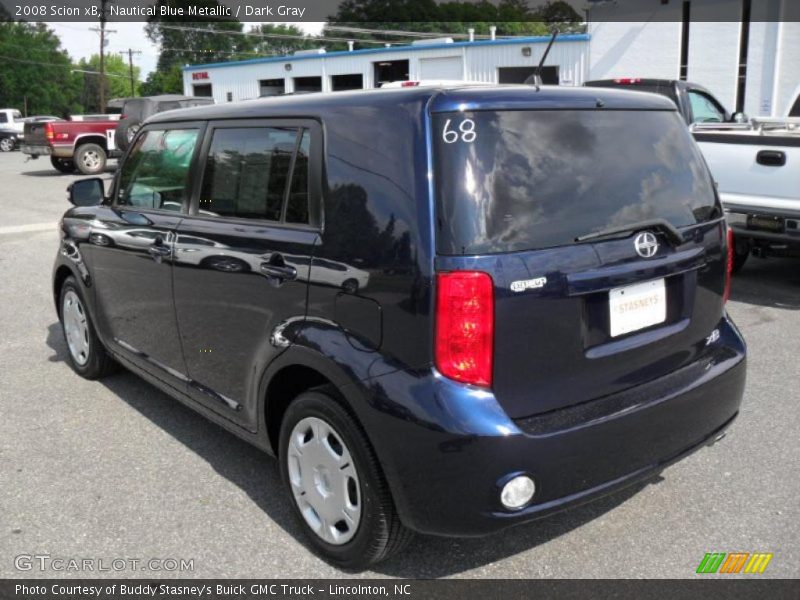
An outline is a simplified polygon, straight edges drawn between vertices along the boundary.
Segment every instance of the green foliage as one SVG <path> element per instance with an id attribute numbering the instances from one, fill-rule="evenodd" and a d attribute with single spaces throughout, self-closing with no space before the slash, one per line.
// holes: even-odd
<path id="1" fill-rule="evenodd" d="M 0 29 L 0 106 L 23 109 L 26 103 L 28 115 L 49 114 L 64 116 L 83 111 L 80 101 L 82 80 L 80 75 L 71 72 L 72 63 L 66 52 L 61 48 L 59 39 L 45 24 L 1 21 Z"/>
<path id="2" fill-rule="evenodd" d="M 105 70 L 107 74 L 105 81 L 105 95 L 106 99 L 125 97 L 131 96 L 130 76 L 129 65 L 127 59 L 118 54 L 105 55 Z M 99 112 L 99 90 L 100 76 L 93 73 L 82 73 L 83 85 L 81 101 L 88 113 Z M 98 53 L 87 59 L 81 59 L 76 68 L 81 70 L 99 73 L 100 69 L 100 58 Z M 134 66 L 134 95 L 140 95 L 139 68 Z"/>
<path id="3" fill-rule="evenodd" d="M 258 55 L 285 55 L 297 50 L 310 49 L 321 45 L 312 38 L 307 36 L 303 39 L 296 39 L 292 37 L 283 38 L 279 37 L 259 37 L 254 34 L 246 38 L 249 43 L 248 51 Z M 304 32 L 294 25 L 274 23 L 276 24 L 262 24 L 251 28 L 250 33 L 274 36 L 304 36 Z"/>
<path id="4" fill-rule="evenodd" d="M 165 70 L 157 70 L 150 73 L 141 87 L 141 94 L 145 96 L 164 94 L 183 94 L 183 86 L 182 71 L 180 65 L 175 64 Z"/>

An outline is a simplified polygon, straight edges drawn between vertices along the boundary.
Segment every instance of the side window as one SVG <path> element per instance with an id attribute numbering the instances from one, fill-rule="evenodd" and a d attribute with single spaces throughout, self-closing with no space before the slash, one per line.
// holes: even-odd
<path id="1" fill-rule="evenodd" d="M 292 176 L 292 181 L 286 211 L 286 222 L 307 224 L 309 220 L 309 175 L 310 132 L 304 128 L 295 161 Z"/>
<path id="2" fill-rule="evenodd" d="M 800 117 L 800 94 L 799 94 L 792 107 L 789 112 L 789 117 Z"/>
<path id="3" fill-rule="evenodd" d="M 266 127 L 250 127 L 246 128 L 222 128 L 214 130 L 202 182 L 199 209 L 201 214 L 224 217 L 265 220 L 281 222 L 287 196 L 295 196 L 292 222 L 308 222 L 307 164 L 308 160 L 307 145 L 305 152 L 305 181 L 296 184 L 289 181 L 292 170 L 292 158 L 298 145 L 296 141 L 302 130 L 294 128 Z"/>
<path id="4" fill-rule="evenodd" d="M 4 112 L 0 112 L 0 123 L 6 123 L 8 122 L 8 118 L 6 113 Z"/>
<path id="5" fill-rule="evenodd" d="M 688 93 L 693 115 L 693 122 L 697 123 L 712 122 L 720 123 L 725 121 L 725 117 L 724 113 L 717 105 L 714 101 L 710 99 L 707 95 L 697 91 L 689 91 Z"/>
<path id="6" fill-rule="evenodd" d="M 171 130 L 148 130 L 139 138 L 122 166 L 116 204 L 122 206 L 180 211 L 186 193 L 188 173 L 198 134 L 197 129 L 175 129 Z"/>

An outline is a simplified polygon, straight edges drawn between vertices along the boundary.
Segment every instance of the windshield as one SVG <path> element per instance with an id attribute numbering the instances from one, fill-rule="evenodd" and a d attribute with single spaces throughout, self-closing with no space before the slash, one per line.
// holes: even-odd
<path id="1" fill-rule="evenodd" d="M 481 111 L 435 114 L 433 120 L 435 183 L 437 199 L 437 251 L 442 254 L 477 254 L 537 249 L 575 243 L 575 238 L 592 232 L 663 217 L 677 228 L 692 225 L 721 215 L 708 171 L 681 118 L 673 111 L 552 111 Z"/>

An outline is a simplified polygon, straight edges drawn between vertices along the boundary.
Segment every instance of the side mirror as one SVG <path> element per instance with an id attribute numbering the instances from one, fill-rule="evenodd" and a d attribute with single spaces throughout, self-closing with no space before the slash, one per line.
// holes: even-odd
<path id="1" fill-rule="evenodd" d="M 746 123 L 748 120 L 748 116 L 743 112 L 736 112 L 733 116 L 732 120 L 737 123 Z"/>
<path id="2" fill-rule="evenodd" d="M 89 178 L 75 181 L 67 187 L 67 197 L 70 203 L 77 207 L 81 207 L 96 206 L 102 204 L 104 197 L 104 181 L 100 178 Z"/>

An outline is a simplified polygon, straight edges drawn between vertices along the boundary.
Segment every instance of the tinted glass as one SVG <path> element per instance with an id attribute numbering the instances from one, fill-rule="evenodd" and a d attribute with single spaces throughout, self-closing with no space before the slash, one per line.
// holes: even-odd
<path id="1" fill-rule="evenodd" d="M 296 144 L 297 130 L 289 128 L 251 128 L 220 128 L 214 131 L 204 174 L 200 202 L 200 211 L 204 214 L 219 216 L 280 221 L 292 157 Z"/>
<path id="2" fill-rule="evenodd" d="M 712 122 L 724 122 L 725 118 L 724 114 L 708 96 L 699 92 L 691 91 L 688 93 L 693 115 L 693 122 L 697 123 Z"/>
<path id="3" fill-rule="evenodd" d="M 789 116 L 792 117 L 800 117 L 800 95 L 798 95 L 798 96 L 789 112 Z"/>
<path id="4" fill-rule="evenodd" d="M 292 177 L 292 182 L 287 206 L 286 223 L 309 223 L 309 212 L 308 208 L 309 200 L 308 188 L 309 176 L 310 135 L 308 130 L 303 130 L 295 161 Z"/>
<path id="5" fill-rule="evenodd" d="M 8 118 L 6 113 L 0 112 L 0 123 L 6 123 L 8 122 Z"/>
<path id="6" fill-rule="evenodd" d="M 665 218 L 677 227 L 687 226 L 717 216 L 719 211 L 709 174 L 698 150 L 677 111 L 478 111 L 434 115 L 435 177 L 437 200 L 437 250 L 444 254 L 493 253 L 544 248 L 574 243 L 578 236 L 614 226 L 623 226 L 654 218 Z"/>
<path id="7" fill-rule="evenodd" d="M 173 130 L 148 130 L 140 137 L 122 166 L 117 204 L 137 207 L 180 211 L 186 193 L 188 173 L 199 131 L 193 129 Z"/>

